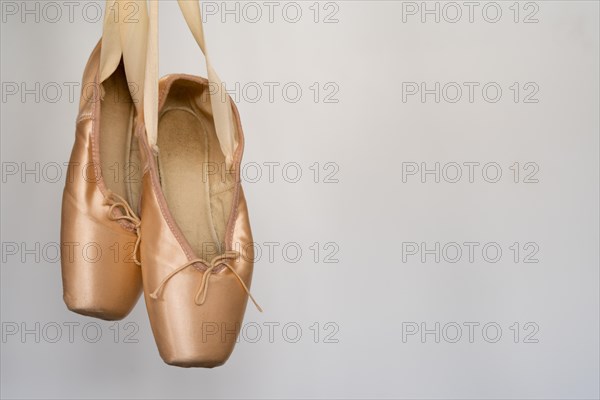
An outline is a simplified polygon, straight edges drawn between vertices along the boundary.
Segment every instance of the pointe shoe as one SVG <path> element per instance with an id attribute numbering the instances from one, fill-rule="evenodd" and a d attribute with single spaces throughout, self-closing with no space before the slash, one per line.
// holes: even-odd
<path id="1" fill-rule="evenodd" d="M 102 44 L 98 43 L 91 55 L 84 72 L 75 143 L 72 151 L 62 203 L 61 244 L 61 260 L 64 301 L 69 309 L 80 314 L 108 320 L 123 319 L 135 305 L 141 293 L 142 284 L 138 256 L 140 221 L 136 214 L 141 183 L 138 141 L 132 138 L 135 112 L 122 61 L 108 78 L 100 82 L 99 73 Z"/>
<path id="2" fill-rule="evenodd" d="M 150 146 L 145 135 L 139 132 L 145 173 L 142 180 L 141 231 L 144 239 L 141 245 L 142 270 L 145 299 L 152 329 L 160 355 L 166 363 L 183 367 L 216 367 L 226 362 L 234 348 L 249 297 L 254 301 L 249 292 L 253 268 L 252 236 L 246 203 L 240 182 L 240 165 L 243 148 L 243 134 L 236 107 L 232 104 L 238 143 L 230 171 L 225 171 L 225 158 L 220 150 L 208 96 L 208 81 L 198 77 L 183 75 L 172 75 L 160 80 L 160 91 L 157 148 Z"/>

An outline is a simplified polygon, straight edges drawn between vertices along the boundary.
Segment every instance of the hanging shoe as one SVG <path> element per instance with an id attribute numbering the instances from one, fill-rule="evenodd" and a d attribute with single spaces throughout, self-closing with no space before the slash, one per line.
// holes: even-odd
<path id="1" fill-rule="evenodd" d="M 232 352 L 240 330 L 249 296 L 261 312 L 249 291 L 253 269 L 253 245 L 247 207 L 240 182 L 240 168 L 244 139 L 238 113 L 228 96 L 217 102 L 223 92 L 214 90 L 207 79 L 185 75 L 172 75 L 161 80 L 160 89 L 146 86 L 144 98 L 146 117 L 154 107 L 160 111 L 154 127 L 151 119 L 146 121 L 146 135 L 139 134 L 145 173 L 143 177 L 141 212 L 142 221 L 141 230 L 142 235 L 141 254 L 145 300 L 154 336 L 161 356 L 166 363 L 184 367 L 214 367 L 224 364 Z M 184 1 L 181 9 L 206 56 L 199 12 L 197 2 Z M 156 39 L 150 37 L 149 62 L 145 81 L 153 86 L 152 76 L 157 72 L 157 50 L 151 48 Z M 151 2 L 150 32 L 156 33 L 157 2 Z M 220 83 L 213 71 L 207 56 L 210 83 Z M 160 100 L 153 95 L 160 92 Z"/>
<path id="2" fill-rule="evenodd" d="M 139 113 L 135 106 L 136 101 L 130 93 L 131 86 L 127 80 L 124 62 L 126 54 L 122 52 L 118 22 L 113 24 L 107 12 L 102 40 L 93 51 L 84 71 L 75 142 L 72 152 L 62 202 L 61 243 L 61 262 L 64 300 L 68 308 L 76 313 L 108 320 L 122 319 L 131 311 L 141 294 L 142 286 L 138 249 L 140 241 L 140 222 L 137 211 L 141 185 L 140 153 L 137 140 L 133 135 L 135 122 Z M 146 46 L 147 25 L 131 25 L 131 32 L 135 32 L 145 39 L 139 46 Z M 107 1 L 107 7 L 115 1 Z"/>

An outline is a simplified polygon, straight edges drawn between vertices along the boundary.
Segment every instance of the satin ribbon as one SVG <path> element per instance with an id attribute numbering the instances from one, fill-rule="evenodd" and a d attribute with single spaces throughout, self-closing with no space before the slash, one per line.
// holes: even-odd
<path id="1" fill-rule="evenodd" d="M 106 0 L 102 42 L 102 49 L 100 57 L 100 83 L 104 82 L 117 68 L 122 56 L 130 92 L 138 114 L 143 116 L 143 97 L 145 81 L 144 76 L 146 68 L 148 29 L 148 16 L 146 4 L 146 0 Z"/>
<path id="2" fill-rule="evenodd" d="M 217 136 L 220 144 L 221 149 L 226 159 L 226 164 L 229 168 L 233 162 L 233 155 L 237 146 L 237 141 L 236 130 L 234 122 L 232 108 L 229 95 L 225 91 L 224 85 L 213 66 L 209 54 L 204 35 L 203 28 L 202 19 L 198 0 L 178 0 L 178 4 L 189 27 L 197 43 L 204 54 L 209 84 L 210 99 L 211 103 Z"/>
<path id="3" fill-rule="evenodd" d="M 145 0 L 107 0 L 104 20 L 100 66 L 100 83 L 108 78 L 118 66 L 122 55 L 132 96 L 138 113 L 144 120 L 148 142 L 155 152 L 157 148 L 158 122 L 158 67 L 159 61 L 158 38 L 158 12 L 159 0 L 151 0 L 149 9 Z M 233 165 L 233 156 L 238 143 L 230 98 L 210 59 L 203 29 L 199 0 L 178 0 L 179 7 L 189 28 L 205 57 L 209 86 L 209 95 L 216 132 L 221 149 L 225 157 L 227 168 Z"/>

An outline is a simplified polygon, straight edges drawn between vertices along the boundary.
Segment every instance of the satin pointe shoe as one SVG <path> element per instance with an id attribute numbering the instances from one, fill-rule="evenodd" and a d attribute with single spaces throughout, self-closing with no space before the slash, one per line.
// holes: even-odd
<path id="1" fill-rule="evenodd" d="M 61 242 L 61 261 L 64 302 L 70 310 L 83 315 L 109 320 L 122 319 L 131 311 L 141 294 L 142 286 L 138 255 L 140 221 L 136 212 L 141 186 L 141 176 L 138 141 L 133 137 L 135 110 L 120 54 L 111 54 L 112 64 L 104 73 L 108 77 L 102 78 L 100 69 L 103 47 L 102 40 L 93 51 L 85 69 L 82 82 L 82 92 L 76 126 L 76 137 L 70 160 L 62 203 Z"/>
<path id="2" fill-rule="evenodd" d="M 232 105 L 238 141 L 231 169 L 226 171 L 224 156 L 220 149 L 208 97 L 208 80 L 197 77 L 184 75 L 172 75 L 161 80 L 157 146 L 150 146 L 144 134 L 140 134 L 145 170 L 142 191 L 142 236 L 141 253 L 145 300 L 153 332 L 160 355 L 166 363 L 183 367 L 216 367 L 226 362 L 233 350 L 241 325 L 249 296 L 254 301 L 249 291 L 253 269 L 253 247 L 247 207 L 240 182 L 240 165 L 243 149 L 243 134 L 236 108 Z"/>
<path id="3" fill-rule="evenodd" d="M 140 251 L 145 300 L 152 330 L 161 357 L 168 364 L 184 367 L 216 367 L 226 362 L 232 352 L 240 330 L 249 296 L 261 312 L 250 292 L 254 260 L 252 237 L 246 203 L 240 182 L 240 168 L 244 139 L 238 113 L 211 64 L 205 45 L 199 3 L 193 0 L 179 0 L 179 5 L 189 28 L 205 56 L 208 79 L 185 75 L 170 75 L 158 82 L 158 1 L 150 2 L 146 65 L 143 93 L 143 126 L 136 130 L 140 145 L 143 168 L 141 203 L 141 241 Z"/>

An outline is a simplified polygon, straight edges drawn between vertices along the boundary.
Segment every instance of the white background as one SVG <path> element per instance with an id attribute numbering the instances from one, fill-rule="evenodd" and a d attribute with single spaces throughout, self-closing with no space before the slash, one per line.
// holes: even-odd
<path id="1" fill-rule="evenodd" d="M 218 12 L 207 16 L 206 32 L 214 63 L 228 87 L 248 88 L 236 97 L 246 135 L 245 187 L 255 239 L 263 254 L 257 262 L 252 291 L 266 310 L 262 315 L 249 305 L 241 340 L 227 365 L 213 370 L 175 368 L 163 364 L 156 349 L 143 302 L 119 325 L 70 314 L 63 303 L 59 261 L 56 257 L 64 173 L 56 179 L 56 164 L 67 162 L 73 143 L 78 94 L 70 100 L 67 86 L 79 82 L 85 63 L 101 32 L 101 22 L 91 22 L 102 1 L 82 12 L 87 2 L 76 2 L 71 22 L 67 4 L 59 1 L 60 17 L 42 1 L 15 2 L 17 15 L 3 1 L 1 35 L 2 266 L 1 271 L 1 396 L 7 398 L 599 398 L 599 193 L 599 5 L 597 1 L 477 2 L 471 20 L 465 3 L 426 2 L 429 10 L 438 7 L 441 16 L 409 12 L 425 4 L 396 1 L 353 1 L 276 3 L 271 23 L 266 3 L 226 2 L 239 15 L 222 13 L 225 2 L 210 3 Z M 161 74 L 183 72 L 204 75 L 202 59 L 173 0 L 161 3 Z M 413 83 L 432 89 L 440 82 L 440 100 L 405 93 Z M 402 175 L 413 165 L 434 169 L 439 162 L 440 182 L 431 174 Z M 485 84 L 503 89 L 497 102 L 483 96 Z M 302 96 L 293 103 L 294 91 L 282 92 L 285 85 L 302 88 Z M 440 252 L 410 254 L 414 244 Z M 466 163 L 479 163 L 470 183 Z M 465 242 L 476 242 L 472 263 Z M 39 15 L 22 14 L 25 6 L 39 9 Z M 472 103 L 465 82 L 476 84 Z M 462 97 L 452 104 L 456 86 L 462 87 Z M 463 177 L 452 184 L 458 163 Z M 268 323 L 278 324 L 270 341 Z M 256 4 L 264 15 L 254 23 Z M 276 85 L 272 102 L 266 85 Z M 278 163 L 270 180 L 268 163 Z M 452 263 L 457 245 L 463 257 Z M 470 341 L 468 323 L 476 324 Z M 69 324 L 76 324 L 70 343 Z M 23 84 L 34 93 L 22 95 Z M 493 182 L 498 166 L 503 176 Z M 503 253 L 493 263 L 497 246 Z M 94 344 L 97 327 L 103 336 Z M 264 90 L 256 100 L 256 85 Z M 294 24 L 297 7 L 303 12 Z M 303 332 L 294 344 L 297 327 Z M 463 16 L 453 23 L 458 8 Z M 433 332 L 421 337 L 423 327 Z M 320 90 L 315 102 L 315 81 Z"/>

